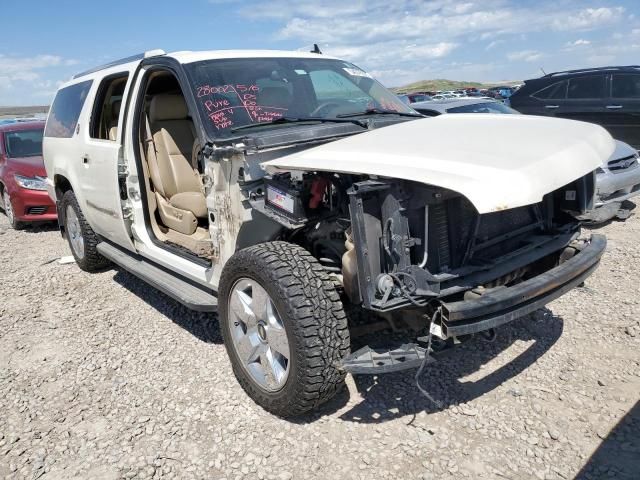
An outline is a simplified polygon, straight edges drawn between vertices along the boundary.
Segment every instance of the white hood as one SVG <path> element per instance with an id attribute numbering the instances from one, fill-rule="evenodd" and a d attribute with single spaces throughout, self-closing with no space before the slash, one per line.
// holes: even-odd
<path id="1" fill-rule="evenodd" d="M 610 157 L 615 148 L 615 140 L 601 127 L 593 124 L 545 117 L 518 115 L 474 114 L 440 116 L 406 122 L 366 132 L 264 163 L 263 167 L 271 173 L 281 170 L 325 171 L 371 175 L 409 180 L 442 187 L 458 192 L 469 199 L 480 213 L 484 213 L 527 205 L 541 201 L 543 196 L 594 170 Z"/>

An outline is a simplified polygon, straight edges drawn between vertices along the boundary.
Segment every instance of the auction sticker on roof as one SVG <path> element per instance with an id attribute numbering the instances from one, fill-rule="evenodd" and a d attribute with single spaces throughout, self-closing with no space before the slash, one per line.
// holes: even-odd
<path id="1" fill-rule="evenodd" d="M 366 72 L 365 71 L 354 68 L 343 68 L 343 70 L 347 73 L 352 76 L 357 76 L 371 78 L 371 76 Z"/>

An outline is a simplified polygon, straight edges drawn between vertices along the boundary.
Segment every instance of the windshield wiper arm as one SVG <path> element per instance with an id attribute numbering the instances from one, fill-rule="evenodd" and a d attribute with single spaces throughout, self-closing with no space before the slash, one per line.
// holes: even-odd
<path id="1" fill-rule="evenodd" d="M 265 122 L 253 123 L 232 128 L 230 131 L 234 132 L 245 129 L 263 126 L 291 123 L 319 122 L 320 123 L 350 123 L 355 124 L 364 128 L 368 127 L 367 123 L 361 120 L 336 118 L 305 117 L 280 117 L 271 121 Z"/>
<path id="2" fill-rule="evenodd" d="M 344 118 L 360 116 L 373 114 L 384 115 L 394 115 L 410 117 L 419 118 L 424 117 L 424 115 L 418 113 L 400 112 L 392 110 L 386 110 L 375 108 L 369 108 L 361 112 L 342 114 L 336 116 L 340 118 Z"/>

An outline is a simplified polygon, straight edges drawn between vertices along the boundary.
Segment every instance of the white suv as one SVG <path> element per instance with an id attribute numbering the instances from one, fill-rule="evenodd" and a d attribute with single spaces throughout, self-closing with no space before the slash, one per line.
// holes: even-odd
<path id="1" fill-rule="evenodd" d="M 267 410 L 283 416 L 303 413 L 332 397 L 348 372 L 377 374 L 416 367 L 427 360 L 432 334 L 448 340 L 492 329 L 535 310 L 579 284 L 596 268 L 606 244 L 604 236 L 581 237 L 577 217 L 593 202 L 594 170 L 613 152 L 614 142 L 600 126 L 538 117 L 476 115 L 423 118 L 354 64 L 316 53 L 266 51 L 152 52 L 83 72 L 59 88 L 45 128 L 44 153 L 50 196 L 57 202 L 60 225 L 78 264 L 86 272 L 104 268 L 112 261 L 192 309 L 216 312 L 236 377 L 249 395 Z M 369 348 L 359 336 L 389 327 L 405 337 L 378 350 Z M 500 130 L 502 142 L 487 142 Z M 363 347 L 350 353 L 357 341 Z"/>

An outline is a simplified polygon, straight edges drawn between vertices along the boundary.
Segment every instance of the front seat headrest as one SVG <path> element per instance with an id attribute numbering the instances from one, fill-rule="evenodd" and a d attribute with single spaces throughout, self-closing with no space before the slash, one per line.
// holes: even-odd
<path id="1" fill-rule="evenodd" d="M 153 122 L 167 120 L 177 120 L 186 119 L 188 116 L 188 109 L 183 96 L 174 94 L 160 94 L 153 97 L 150 104 L 149 113 L 150 121 Z"/>

